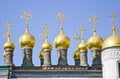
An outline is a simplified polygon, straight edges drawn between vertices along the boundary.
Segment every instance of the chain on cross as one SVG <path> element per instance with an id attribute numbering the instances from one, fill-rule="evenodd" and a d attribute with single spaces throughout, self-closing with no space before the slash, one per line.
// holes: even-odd
<path id="1" fill-rule="evenodd" d="M 82 34 L 82 38 L 80 39 L 84 40 L 84 33 L 86 30 L 84 26 L 83 25 L 79 27 L 79 32 L 83 33 Z"/>
<path id="2" fill-rule="evenodd" d="M 60 19 L 60 30 L 63 30 L 63 26 L 62 28 L 63 23 L 63 19 L 67 18 L 62 14 L 64 13 L 60 12 L 59 12 L 56 18 L 59 19 Z"/>

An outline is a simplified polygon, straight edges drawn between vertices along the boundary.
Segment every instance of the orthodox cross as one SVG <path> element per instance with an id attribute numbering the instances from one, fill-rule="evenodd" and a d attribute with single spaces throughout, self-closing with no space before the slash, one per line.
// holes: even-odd
<path id="1" fill-rule="evenodd" d="M 21 19 L 22 18 L 26 20 L 26 32 L 28 32 L 28 19 L 33 17 L 32 16 L 30 13 L 26 12 L 25 12 L 21 15 Z"/>
<path id="2" fill-rule="evenodd" d="M 84 26 L 83 25 L 79 27 L 79 32 L 83 33 L 82 34 L 82 38 L 81 38 L 83 42 L 84 40 L 84 33 L 86 30 Z"/>
<path id="3" fill-rule="evenodd" d="M 97 23 L 99 19 L 95 16 L 93 16 L 88 20 L 93 23 L 94 29 L 94 34 L 96 34 L 96 23 Z"/>
<path id="4" fill-rule="evenodd" d="M 109 16 L 112 18 L 112 25 L 115 26 L 115 20 L 113 19 L 117 16 L 113 13 Z"/>
<path id="5" fill-rule="evenodd" d="M 80 37 L 77 33 L 74 37 L 74 38 L 76 42 L 76 47 L 78 47 L 78 41 L 80 38 Z"/>
<path id="6" fill-rule="evenodd" d="M 48 40 L 48 32 L 49 28 L 48 24 L 45 24 L 43 27 L 44 32 L 45 31 L 43 36 Z"/>
<path id="7" fill-rule="evenodd" d="M 45 32 L 42 32 L 40 36 L 40 37 L 42 40 L 42 45 L 44 43 L 45 39 Z"/>
<path id="8" fill-rule="evenodd" d="M 112 19 L 112 24 L 113 28 L 112 26 L 113 35 L 116 35 L 116 32 L 119 31 L 115 25 L 115 18 L 116 16 L 113 12 L 110 16 Z"/>
<path id="9" fill-rule="evenodd" d="M 4 36 L 8 38 L 9 41 L 11 37 L 12 37 L 10 33 L 10 29 L 13 27 L 11 23 L 9 22 L 8 22 L 3 26 L 8 29 L 7 31 L 7 35 Z"/>
<path id="10" fill-rule="evenodd" d="M 63 25 L 62 27 L 63 23 L 63 19 L 67 18 L 63 15 L 62 11 L 61 13 L 60 11 L 56 17 L 58 19 L 60 19 L 60 30 L 63 30 Z"/>

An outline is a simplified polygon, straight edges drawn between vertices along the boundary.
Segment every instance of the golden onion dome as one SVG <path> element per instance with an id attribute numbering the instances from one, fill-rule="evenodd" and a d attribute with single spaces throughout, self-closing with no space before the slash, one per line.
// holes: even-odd
<path id="1" fill-rule="evenodd" d="M 55 38 L 54 43 L 54 44 L 57 49 L 60 48 L 69 48 L 70 44 L 70 40 L 69 37 L 68 37 L 61 31 L 59 35 Z"/>
<path id="2" fill-rule="evenodd" d="M 107 37 L 105 41 L 103 43 L 102 49 L 108 48 L 111 47 L 115 47 L 120 46 L 120 36 L 114 35 Z"/>
<path id="3" fill-rule="evenodd" d="M 21 36 L 19 40 L 19 43 L 21 47 L 32 47 L 33 48 L 35 44 L 35 38 L 28 32 L 27 32 Z"/>
<path id="4" fill-rule="evenodd" d="M 106 38 L 102 46 L 102 49 L 104 49 L 112 47 L 120 47 L 120 35 L 119 37 L 116 33 L 118 30 L 115 25 L 115 23 L 114 19 L 116 15 L 113 13 L 109 16 L 112 18 L 112 29 L 113 35 Z"/>
<path id="5" fill-rule="evenodd" d="M 120 36 L 116 35 L 116 31 L 117 31 L 116 27 L 113 27 L 113 35 L 108 37 L 107 37 L 103 43 L 102 48 L 103 49 L 111 47 L 116 47 L 120 46 Z"/>
<path id="6" fill-rule="evenodd" d="M 8 41 L 3 45 L 5 46 L 3 46 L 5 50 L 9 49 L 10 50 L 14 50 L 15 46 L 10 40 L 9 38 Z"/>
<path id="7" fill-rule="evenodd" d="M 95 48 L 102 48 L 103 40 L 101 37 L 95 34 L 88 40 L 88 46 L 90 49 Z"/>
<path id="8" fill-rule="evenodd" d="M 87 45 L 84 41 L 83 39 L 82 41 L 78 46 L 78 48 L 80 52 L 87 51 L 88 49 Z"/>
<path id="9" fill-rule="evenodd" d="M 73 58 L 76 59 L 80 59 L 80 54 L 79 50 L 76 50 L 73 55 Z"/>
<path id="10" fill-rule="evenodd" d="M 39 54 L 40 59 L 44 59 L 44 53 L 42 49 Z"/>
<path id="11" fill-rule="evenodd" d="M 101 49 L 102 47 L 102 45 L 103 41 L 101 37 L 96 34 L 96 23 L 97 23 L 99 19 L 95 16 L 93 16 L 88 20 L 93 23 L 94 29 L 93 28 L 94 34 L 93 36 L 89 38 L 88 43 L 89 50 L 90 49 Z"/>
<path id="12" fill-rule="evenodd" d="M 52 46 L 48 41 L 47 39 L 42 45 L 42 50 L 45 51 L 51 51 L 52 50 Z"/>

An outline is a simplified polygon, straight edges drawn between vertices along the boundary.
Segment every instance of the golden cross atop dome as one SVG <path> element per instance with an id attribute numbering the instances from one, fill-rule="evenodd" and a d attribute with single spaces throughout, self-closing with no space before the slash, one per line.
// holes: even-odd
<path id="1" fill-rule="evenodd" d="M 79 27 L 79 32 L 83 33 L 82 34 L 82 38 L 81 38 L 84 42 L 84 33 L 86 30 L 84 26 L 83 25 Z"/>
<path id="2" fill-rule="evenodd" d="M 43 38 L 41 39 L 45 38 L 45 33 L 43 31 L 40 36 L 40 38 Z"/>
<path id="3" fill-rule="evenodd" d="M 47 33 L 50 28 L 48 25 L 49 24 L 45 24 L 43 27 L 43 30 L 47 31 Z"/>
<path id="4" fill-rule="evenodd" d="M 113 19 L 117 16 L 113 13 L 109 16 L 112 18 L 112 25 L 115 26 L 115 20 Z"/>
<path id="5" fill-rule="evenodd" d="M 63 26 L 62 28 L 63 23 L 63 19 L 67 18 L 63 15 L 62 11 L 61 13 L 60 11 L 56 17 L 58 19 L 60 19 L 60 30 L 63 30 Z"/>
<path id="6" fill-rule="evenodd" d="M 32 16 L 29 12 L 24 12 L 21 16 L 21 18 L 28 20 L 28 19 L 33 17 Z"/>
<path id="7" fill-rule="evenodd" d="M 96 34 L 96 23 L 97 23 L 99 19 L 94 15 L 95 16 L 93 16 L 88 20 L 93 23 L 94 29 L 94 34 Z"/>
<path id="8" fill-rule="evenodd" d="M 11 23 L 9 22 L 8 22 L 3 26 L 6 28 L 9 30 L 11 30 L 9 29 L 13 27 Z"/>
<path id="9" fill-rule="evenodd" d="M 21 19 L 22 18 L 26 20 L 26 32 L 28 32 L 28 19 L 32 18 L 32 16 L 29 12 L 25 12 L 21 15 Z"/>
<path id="10" fill-rule="evenodd" d="M 78 41 L 80 38 L 80 37 L 77 33 L 74 37 L 74 38 L 76 42 L 76 47 L 78 47 Z"/>
<path id="11" fill-rule="evenodd" d="M 45 32 L 42 32 L 40 36 L 41 40 L 42 38 L 42 43 L 44 43 L 45 39 Z"/>
<path id="12" fill-rule="evenodd" d="M 49 28 L 48 24 L 45 24 L 43 27 L 44 32 L 44 36 L 48 41 L 48 31 L 50 27 Z"/>
<path id="13" fill-rule="evenodd" d="M 8 22 L 3 26 L 8 29 L 7 31 L 7 35 L 4 36 L 8 38 L 8 40 L 12 37 L 10 33 L 10 28 L 12 28 L 13 27 L 11 23 L 9 22 Z"/>
<path id="14" fill-rule="evenodd" d="M 116 27 L 115 24 L 115 18 L 116 16 L 113 12 L 110 16 L 112 19 L 112 27 L 113 35 L 116 35 L 116 32 L 119 31 Z"/>

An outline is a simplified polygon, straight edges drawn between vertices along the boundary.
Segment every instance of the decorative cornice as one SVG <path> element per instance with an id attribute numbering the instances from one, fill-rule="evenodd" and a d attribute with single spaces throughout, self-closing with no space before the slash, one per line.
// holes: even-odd
<path id="1" fill-rule="evenodd" d="M 43 65 L 42 67 L 29 67 L 31 68 L 27 67 L 13 67 L 12 71 L 11 69 L 12 74 L 10 78 L 30 78 L 28 77 L 33 78 L 59 78 L 57 77 L 62 78 L 84 78 L 82 77 L 86 78 L 90 77 L 91 78 L 102 78 L 102 72 L 101 68 L 100 70 L 94 70 L 91 68 L 87 67 L 73 66 L 53 66 L 47 67 L 49 66 L 44 66 L 45 67 L 49 69 L 43 70 L 43 69 Z M 78 68 L 84 68 L 82 69 L 76 69 Z"/>
<path id="2" fill-rule="evenodd" d="M 113 48 L 107 49 L 103 51 L 102 50 L 101 58 L 102 56 L 102 61 L 105 61 L 115 59 L 119 59 L 120 61 L 120 47 L 115 47 L 117 48 Z"/>

